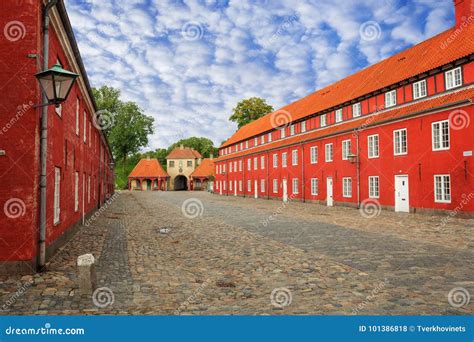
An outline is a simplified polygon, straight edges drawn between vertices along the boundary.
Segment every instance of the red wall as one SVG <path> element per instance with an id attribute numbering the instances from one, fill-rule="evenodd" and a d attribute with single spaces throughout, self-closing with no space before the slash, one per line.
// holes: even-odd
<path id="1" fill-rule="evenodd" d="M 6 152 L 6 156 L 0 156 L 0 203 L 1 209 L 10 199 L 18 199 L 20 204 L 24 203 L 24 214 L 17 218 L 9 217 L 2 210 L 0 217 L 0 260 L 33 260 L 37 252 L 39 205 L 39 146 L 41 109 L 28 108 L 22 115 L 17 115 L 19 106 L 37 104 L 41 103 L 39 87 L 34 74 L 40 71 L 41 59 L 29 58 L 28 54 L 42 55 L 42 34 L 40 30 L 41 19 L 39 1 L 8 1 L 0 3 L 0 28 L 13 21 L 19 22 L 18 26 L 25 36 L 15 41 L 0 39 L 0 88 L 3 95 L 0 99 L 0 149 Z M 61 118 L 55 111 L 55 107 L 48 107 L 48 153 L 47 176 L 47 245 L 51 244 L 71 226 L 82 219 L 82 174 L 91 175 L 91 189 L 90 202 L 87 201 L 87 187 L 85 193 L 84 213 L 88 213 L 98 207 L 100 201 L 105 201 L 106 195 L 113 192 L 113 176 L 108 167 L 111 160 L 111 156 L 99 131 L 92 124 L 90 137 L 87 131 L 87 145 L 83 141 L 83 121 L 84 109 L 87 113 L 87 129 L 94 111 L 86 102 L 77 82 L 63 105 Z M 50 25 L 50 52 L 49 65 L 53 66 L 59 58 L 65 69 L 72 70 L 72 66 L 62 50 L 53 25 Z M 60 220 L 58 224 L 53 224 L 54 167 L 61 168 Z M 80 173 L 79 192 L 79 210 L 74 212 L 74 175 L 76 170 Z M 80 133 L 76 136 L 76 100 L 80 97 Z M 102 191 L 99 195 L 99 179 L 102 179 Z M 100 162 L 101 150 L 105 152 Z M 92 138 L 90 147 L 88 139 Z M 7 126 L 13 120 L 14 124 Z"/>

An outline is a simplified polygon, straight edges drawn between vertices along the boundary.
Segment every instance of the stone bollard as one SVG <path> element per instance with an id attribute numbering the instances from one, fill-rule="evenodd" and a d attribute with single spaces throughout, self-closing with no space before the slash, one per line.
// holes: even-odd
<path id="1" fill-rule="evenodd" d="M 88 295 L 92 295 L 96 285 L 95 260 L 93 254 L 86 254 L 78 257 L 77 262 L 78 269 L 79 289 L 81 294 Z"/>

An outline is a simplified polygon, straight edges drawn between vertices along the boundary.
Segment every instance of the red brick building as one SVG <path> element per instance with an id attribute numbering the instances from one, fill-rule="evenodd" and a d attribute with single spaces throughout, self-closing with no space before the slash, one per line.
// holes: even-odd
<path id="1" fill-rule="evenodd" d="M 474 120 L 473 116 L 474 76 L 474 8 L 472 0 L 455 0 L 456 26 L 442 33 L 303 98 L 242 127 L 221 146 L 216 164 L 216 193 L 261 198 L 291 198 L 297 200 L 333 205 L 363 206 L 369 202 L 392 210 L 404 212 L 448 210 L 470 214 L 474 213 Z"/>
<path id="2" fill-rule="evenodd" d="M 0 1 L 0 26 L 2 34 L 0 41 L 0 90 L 2 94 L 0 101 L 0 205 L 0 273 L 21 272 L 33 272 L 37 267 L 39 250 L 40 192 L 40 125 L 42 108 L 33 107 L 42 103 L 42 95 L 35 74 L 43 70 L 43 0 Z M 48 106 L 46 209 L 46 259 L 80 226 L 86 217 L 96 210 L 114 191 L 114 176 L 111 167 L 113 159 L 107 140 L 94 118 L 97 109 L 63 1 L 59 0 L 50 12 L 49 37 L 49 67 L 59 62 L 64 68 L 80 75 L 76 81 L 66 101 L 58 108 Z"/>

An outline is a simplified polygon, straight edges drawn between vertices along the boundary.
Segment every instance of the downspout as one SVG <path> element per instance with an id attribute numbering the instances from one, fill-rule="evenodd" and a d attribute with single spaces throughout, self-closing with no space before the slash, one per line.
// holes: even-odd
<path id="1" fill-rule="evenodd" d="M 243 196 L 245 199 L 246 195 L 246 191 L 247 187 L 245 177 L 245 159 L 242 155 L 242 159 L 243 175 L 243 188 L 242 186 L 243 192 Z"/>
<path id="2" fill-rule="evenodd" d="M 270 166 L 269 159 L 269 153 L 267 150 L 266 163 L 267 175 L 266 179 L 267 185 L 266 183 L 267 196 L 267 200 L 269 200 L 270 187 L 269 170 L 269 164 Z"/>
<path id="3" fill-rule="evenodd" d="M 302 201 L 304 204 L 305 200 L 305 166 L 304 149 L 304 145 L 302 142 L 301 146 L 302 154 Z"/>
<path id="4" fill-rule="evenodd" d="M 40 206 L 39 229 L 39 260 L 37 260 L 37 267 L 38 271 L 44 270 L 46 262 L 46 198 L 47 176 L 47 138 L 48 134 L 47 130 L 48 126 L 48 106 L 42 106 L 41 125 L 40 150 L 40 163 L 41 167 L 40 174 Z M 49 66 L 49 12 L 52 7 L 56 5 L 57 0 L 50 0 L 44 8 L 43 13 L 43 70 L 47 70 Z M 46 95 L 43 91 L 42 99 L 43 98 L 42 102 L 47 104 L 48 100 Z"/>
<path id="5" fill-rule="evenodd" d="M 357 132 L 356 137 L 356 170 L 357 194 L 357 207 L 359 210 L 360 206 L 360 160 L 359 141 L 359 133 L 361 132 Z"/>

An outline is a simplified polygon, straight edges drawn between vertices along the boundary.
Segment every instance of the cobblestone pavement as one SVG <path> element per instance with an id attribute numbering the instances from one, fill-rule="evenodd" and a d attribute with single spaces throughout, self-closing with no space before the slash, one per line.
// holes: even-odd
<path id="1" fill-rule="evenodd" d="M 88 227 L 83 227 L 67 245 L 50 261 L 47 272 L 32 276 L 0 277 L 0 314 L 164 314 L 168 315 L 223 314 L 474 314 L 474 299 L 468 300 L 474 292 L 473 239 L 474 220 L 451 218 L 444 225 L 441 216 L 406 215 L 385 211 L 370 219 L 363 217 L 356 209 L 300 203 L 283 204 L 278 201 L 221 196 L 200 192 L 121 192 L 109 208 Z M 94 296 L 80 295 L 77 287 L 76 256 L 91 252 L 97 259 L 98 288 L 103 288 Z M 168 227 L 168 233 L 159 232 Z"/>

